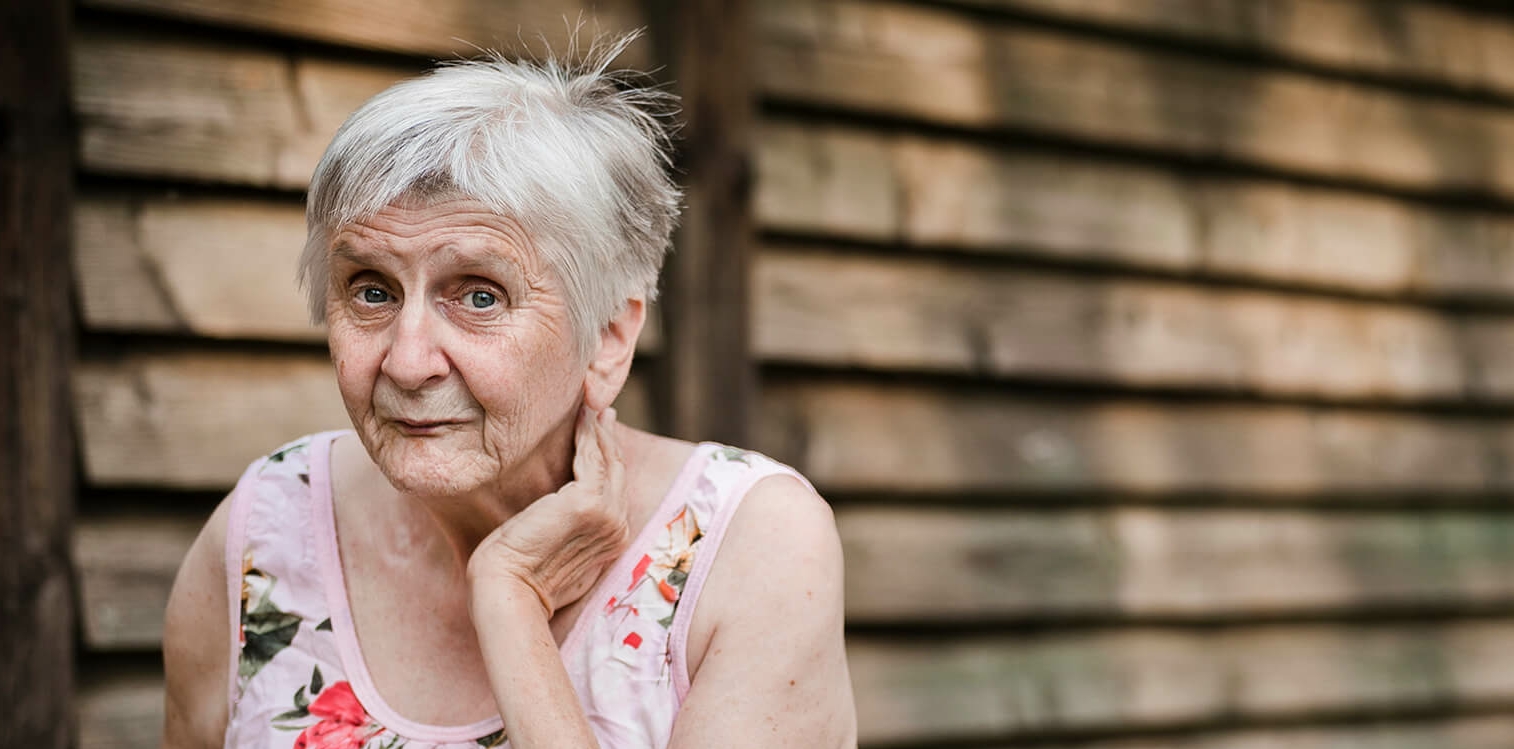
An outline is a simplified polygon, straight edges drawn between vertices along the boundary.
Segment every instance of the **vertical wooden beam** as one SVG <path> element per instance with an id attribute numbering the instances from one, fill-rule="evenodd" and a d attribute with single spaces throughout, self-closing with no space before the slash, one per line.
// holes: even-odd
<path id="1" fill-rule="evenodd" d="M 753 20 L 747 0 L 650 0 L 648 13 L 660 61 L 667 65 L 682 101 L 681 166 L 687 192 L 686 207 L 672 254 L 664 271 L 663 314 L 666 342 L 655 393 L 668 434 L 686 439 L 748 444 L 757 386 L 756 363 L 751 352 L 749 326 L 749 275 L 754 241 L 750 201 L 754 101 L 751 71 Z"/>
<path id="2" fill-rule="evenodd" d="M 70 745 L 74 634 L 68 551 L 73 501 L 74 467 L 68 392 L 74 330 L 71 305 L 70 238 L 72 170 L 68 54 L 71 3 L 66 0 L 13 0 L 0 4 L 0 633 L 0 747 L 64 748 Z"/>

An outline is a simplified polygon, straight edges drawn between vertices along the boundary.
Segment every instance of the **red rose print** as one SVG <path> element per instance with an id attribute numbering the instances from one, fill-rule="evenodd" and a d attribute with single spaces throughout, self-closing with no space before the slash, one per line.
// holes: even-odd
<path id="1" fill-rule="evenodd" d="M 374 733 L 367 726 L 349 724 L 331 721 L 323 721 L 305 729 L 296 739 L 292 749 L 360 749 Z"/>
<path id="2" fill-rule="evenodd" d="M 368 715 L 356 697 L 348 681 L 341 681 L 330 685 L 308 706 L 309 713 L 325 719 L 349 725 L 362 726 L 369 722 Z"/>
<path id="3" fill-rule="evenodd" d="M 370 719 L 353 692 L 349 683 L 342 681 L 330 685 L 307 707 L 310 714 L 322 718 L 322 721 L 305 729 L 296 739 L 292 749 L 360 749 L 380 729 L 370 725 Z"/>

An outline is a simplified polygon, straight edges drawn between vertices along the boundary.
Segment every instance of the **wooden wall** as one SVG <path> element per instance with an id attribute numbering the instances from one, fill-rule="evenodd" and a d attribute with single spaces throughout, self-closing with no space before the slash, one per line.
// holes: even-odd
<path id="1" fill-rule="evenodd" d="M 1485 748 L 1514 746 L 1514 178 L 1514 14 L 1447 3 L 1352 0 L 753 0 L 759 116 L 752 209 L 759 232 L 751 279 L 752 347 L 761 369 L 755 445 L 807 472 L 833 501 L 847 552 L 849 645 L 864 747 Z M 75 383 L 85 489 L 75 547 L 81 603 L 81 746 L 153 747 L 161 714 L 157 654 L 168 581 L 199 523 L 248 460 L 295 434 L 344 424 L 318 332 L 305 328 L 290 274 L 302 237 L 299 191 L 327 138 L 353 106 L 430 58 L 516 38 L 518 27 L 560 30 L 574 0 L 256 0 L 82 0 L 74 49 L 76 110 L 81 130 L 75 257 L 84 342 Z M 610 29 L 643 24 L 639 3 L 597 2 L 591 13 Z M 643 375 L 622 410 L 642 424 L 656 421 Z M 647 44 L 629 62 L 655 64 Z"/>

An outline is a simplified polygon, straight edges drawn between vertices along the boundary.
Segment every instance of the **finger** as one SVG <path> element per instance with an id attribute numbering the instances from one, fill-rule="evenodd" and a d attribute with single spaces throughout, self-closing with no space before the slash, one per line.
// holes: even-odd
<path id="1" fill-rule="evenodd" d="M 608 501 L 617 501 L 621 496 L 624 484 L 624 473 L 625 467 L 620 444 L 615 427 L 617 414 L 614 408 L 608 408 L 600 415 L 599 422 L 600 451 L 603 456 L 606 484 L 602 493 Z"/>
<path id="2" fill-rule="evenodd" d="M 598 425 L 600 414 L 585 406 L 581 410 L 575 430 L 575 455 L 573 461 L 574 482 L 594 491 L 598 491 L 604 476 L 604 456 L 601 448 Z"/>

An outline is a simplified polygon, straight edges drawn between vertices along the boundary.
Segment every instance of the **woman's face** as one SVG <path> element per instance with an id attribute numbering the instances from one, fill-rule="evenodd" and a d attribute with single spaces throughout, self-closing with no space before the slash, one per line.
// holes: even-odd
<path id="1" fill-rule="evenodd" d="M 586 365 L 579 360 L 561 285 L 516 223 L 467 198 L 429 202 L 399 201 L 369 219 L 346 226 L 333 237 L 327 307 L 330 346 L 344 402 L 360 438 L 383 473 L 400 490 L 421 495 L 457 495 L 518 478 L 542 464 L 549 471 L 553 450 L 567 444 L 582 395 Z"/>

